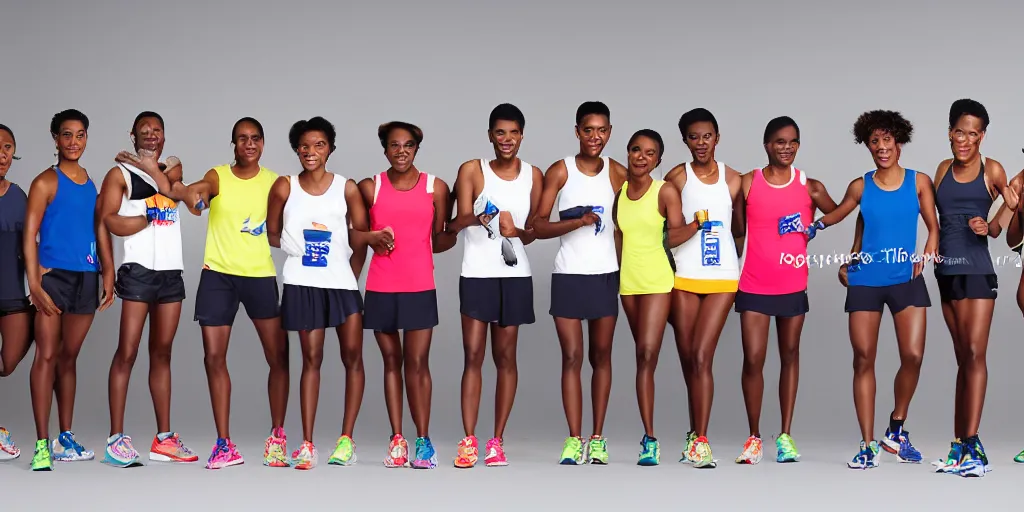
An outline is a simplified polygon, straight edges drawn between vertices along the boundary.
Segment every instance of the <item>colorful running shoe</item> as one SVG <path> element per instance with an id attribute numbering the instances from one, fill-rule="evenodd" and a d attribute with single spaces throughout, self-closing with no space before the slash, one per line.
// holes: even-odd
<path id="1" fill-rule="evenodd" d="M 609 460 L 609 456 L 606 445 L 606 441 L 603 437 L 597 436 L 592 436 L 588 442 L 587 450 L 588 456 L 587 456 L 589 464 L 603 465 L 607 465 Z"/>
<path id="2" fill-rule="evenodd" d="M 760 437 L 754 436 L 750 436 L 745 443 L 741 454 L 735 459 L 736 463 L 743 464 L 757 464 L 763 459 L 763 443 Z"/>
<path id="3" fill-rule="evenodd" d="M 288 467 L 292 464 L 288 457 L 287 448 L 287 440 L 285 432 L 281 426 L 273 428 L 270 436 L 266 439 L 263 464 L 270 467 Z"/>
<path id="4" fill-rule="evenodd" d="M 787 463 L 799 461 L 800 455 L 793 439 L 789 434 L 783 433 L 776 438 L 777 456 L 777 463 Z"/>
<path id="5" fill-rule="evenodd" d="M 120 433 L 108 437 L 103 462 L 111 466 L 123 468 L 141 466 L 140 455 L 133 446 L 132 442 L 130 437 Z"/>
<path id="6" fill-rule="evenodd" d="M 963 457 L 960 462 L 959 467 L 959 472 L 960 476 L 971 477 L 980 477 L 991 470 L 988 463 L 988 459 L 983 446 L 978 436 L 974 435 L 964 441 Z"/>
<path id="7" fill-rule="evenodd" d="M 694 442 L 688 456 L 695 468 L 715 468 L 718 462 L 713 458 L 711 448 L 708 439 L 704 436 L 699 436 Z"/>
<path id="8" fill-rule="evenodd" d="M 642 448 L 638 458 L 637 466 L 655 466 L 660 464 L 660 444 L 658 440 L 650 437 L 646 434 L 642 437 L 641 444 Z"/>
<path id="9" fill-rule="evenodd" d="M 384 461 L 385 467 L 391 468 L 408 467 L 409 463 L 408 452 L 408 444 L 404 437 L 400 434 L 394 434 L 391 439 L 389 444 L 388 453 Z"/>
<path id="10" fill-rule="evenodd" d="M 21 453 L 19 448 L 14 443 L 8 430 L 4 427 L 0 427 L 0 461 L 5 461 L 14 459 L 19 457 Z"/>
<path id="11" fill-rule="evenodd" d="M 567 437 L 564 443 L 559 462 L 562 465 L 581 465 L 585 463 L 584 452 L 584 444 L 582 438 L 578 437 Z"/>
<path id="12" fill-rule="evenodd" d="M 198 461 L 198 455 L 183 444 L 178 434 L 173 432 L 168 435 L 160 434 L 154 437 L 150 447 L 149 458 L 151 461 L 164 462 L 176 462 L 189 463 Z"/>
<path id="13" fill-rule="evenodd" d="M 946 458 L 937 460 L 931 463 L 936 467 L 936 473 L 945 473 L 950 474 L 955 473 L 959 473 L 959 465 L 964 453 L 964 445 L 960 439 L 954 439 L 951 443 L 950 450 Z"/>
<path id="14" fill-rule="evenodd" d="M 876 440 L 869 443 L 862 441 L 857 455 L 848 463 L 848 467 L 854 469 L 867 469 L 879 466 L 879 444 Z"/>
<path id="15" fill-rule="evenodd" d="M 689 431 L 686 435 L 686 443 L 679 462 L 684 463 L 693 463 L 689 456 L 697 437 L 695 431 Z"/>
<path id="16" fill-rule="evenodd" d="M 457 455 L 454 462 L 455 468 L 470 468 L 474 467 L 478 460 L 478 439 L 474 436 L 468 436 L 461 440 L 457 446 Z"/>
<path id="17" fill-rule="evenodd" d="M 49 448 L 50 444 L 48 440 L 42 439 L 36 442 L 33 458 L 31 462 L 31 471 L 50 471 L 53 469 L 51 453 Z"/>
<path id="18" fill-rule="evenodd" d="M 489 467 L 500 466 L 509 466 L 503 447 L 503 440 L 499 438 L 492 438 L 487 443 L 485 447 L 486 451 L 485 461 L 485 465 Z"/>
<path id="19" fill-rule="evenodd" d="M 429 437 L 418 437 L 415 441 L 416 450 L 414 459 L 411 466 L 415 469 L 434 469 L 437 465 L 437 459 L 436 452 Z"/>
<path id="20" fill-rule="evenodd" d="M 896 455 L 899 462 L 908 463 L 920 463 L 923 458 L 921 454 L 910 442 L 910 433 L 902 428 L 896 432 L 892 432 L 887 429 L 881 443 L 883 449 L 890 453 Z"/>
<path id="21" fill-rule="evenodd" d="M 335 448 L 328 461 L 328 465 L 337 465 L 346 466 L 355 464 L 358 460 L 355 451 L 356 445 L 349 435 L 342 435 L 338 440 Z"/>
<path id="22" fill-rule="evenodd" d="M 1023 450 L 1017 454 L 1014 458 L 1014 462 L 1019 463 L 1024 463 L 1024 450 Z"/>
<path id="23" fill-rule="evenodd" d="M 318 452 L 313 443 L 304 440 L 299 449 L 294 452 L 291 457 L 295 463 L 294 468 L 298 470 L 307 470 L 315 468 L 318 463 Z"/>
<path id="24" fill-rule="evenodd" d="M 61 462 L 84 461 L 91 460 L 95 458 L 94 452 L 87 449 L 76 441 L 74 433 L 70 431 L 66 431 L 60 433 L 57 439 L 52 442 L 52 456 L 53 460 Z"/>
<path id="25" fill-rule="evenodd" d="M 206 469 L 219 469 L 244 463 L 244 459 L 237 450 L 235 445 L 228 439 L 218 438 L 206 465 Z"/>

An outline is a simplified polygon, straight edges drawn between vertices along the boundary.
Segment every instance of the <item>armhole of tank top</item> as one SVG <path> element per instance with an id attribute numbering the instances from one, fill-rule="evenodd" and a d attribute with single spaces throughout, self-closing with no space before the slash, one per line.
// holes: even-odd
<path id="1" fill-rule="evenodd" d="M 425 175 L 426 177 L 426 183 L 425 185 L 426 189 L 426 193 L 431 196 L 434 192 L 434 183 L 435 177 L 429 173 Z"/>
<path id="2" fill-rule="evenodd" d="M 808 182 L 808 178 L 806 173 L 805 172 L 794 167 L 794 171 L 798 173 L 799 179 L 800 184 L 805 187 L 807 186 Z"/>
<path id="3" fill-rule="evenodd" d="M 374 188 L 373 199 L 370 207 L 373 207 L 376 203 L 379 193 L 381 186 L 381 182 L 383 178 L 383 174 L 374 175 L 373 179 L 374 183 Z"/>
<path id="4" fill-rule="evenodd" d="M 132 186 L 130 173 L 123 165 L 119 163 L 118 167 L 121 172 L 123 178 L 125 182 L 125 190 L 124 197 L 130 198 L 132 193 Z"/>

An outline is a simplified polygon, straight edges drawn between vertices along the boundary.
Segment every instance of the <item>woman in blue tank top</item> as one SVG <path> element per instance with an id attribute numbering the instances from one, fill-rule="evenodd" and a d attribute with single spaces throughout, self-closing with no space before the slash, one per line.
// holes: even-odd
<path id="1" fill-rule="evenodd" d="M 76 361 L 97 309 L 104 310 L 112 304 L 114 279 L 110 236 L 97 239 L 95 220 L 97 188 L 79 161 L 86 147 L 89 119 L 78 110 L 64 110 L 53 117 L 50 128 L 57 149 L 58 163 L 33 179 L 28 195 L 23 243 L 27 278 L 31 300 L 38 310 L 35 320 L 35 337 L 38 345 L 30 376 L 30 383 L 37 438 L 32 464 L 33 470 L 51 470 L 52 466 L 48 427 L 52 395 L 55 388 L 61 434 L 52 442 L 52 459 L 63 461 L 92 460 L 95 454 L 77 442 L 71 429 L 76 387 Z M 101 269 L 103 286 L 101 297 L 99 286 Z"/>
<path id="2" fill-rule="evenodd" d="M 857 257 L 842 269 L 848 288 L 845 308 L 849 315 L 849 326 L 854 355 L 854 402 L 863 438 L 858 453 L 847 465 L 852 468 L 864 469 L 878 466 L 879 442 L 873 438 L 875 400 L 874 366 L 883 307 L 888 306 L 895 325 L 901 362 L 895 381 L 895 406 L 880 446 L 903 462 L 920 462 L 922 456 L 912 445 L 903 424 L 918 381 L 925 342 L 926 308 L 932 305 L 921 273 L 925 260 L 934 258 L 937 251 L 939 227 L 935 210 L 933 182 L 927 175 L 902 167 L 898 161 L 903 145 L 910 142 L 914 126 L 897 112 L 877 110 L 862 114 L 855 123 L 853 131 L 857 144 L 866 144 L 877 168 L 851 182 L 844 198 L 836 209 L 812 224 L 807 231 L 810 239 L 819 230 L 839 222 L 860 206 L 854 249 Z M 924 221 L 929 233 L 923 256 L 916 254 L 919 215 Z"/>

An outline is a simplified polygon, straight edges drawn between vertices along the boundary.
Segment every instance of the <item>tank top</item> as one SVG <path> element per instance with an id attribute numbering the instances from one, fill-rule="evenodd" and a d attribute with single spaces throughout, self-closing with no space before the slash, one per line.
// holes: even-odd
<path id="1" fill-rule="evenodd" d="M 100 268 L 96 245 L 95 207 L 98 193 L 93 181 L 88 176 L 85 183 L 77 184 L 68 177 L 58 167 L 53 166 L 58 181 L 56 193 L 44 212 L 39 231 L 39 264 L 45 268 L 81 272 L 99 272 Z"/>
<path id="2" fill-rule="evenodd" d="M 470 278 L 528 277 L 532 275 L 530 264 L 522 241 L 517 237 L 509 238 L 518 262 L 516 266 L 506 265 L 502 253 L 503 238 L 499 232 L 499 216 L 495 215 L 491 222 L 490 227 L 494 234 L 494 239 L 489 238 L 486 228 L 478 223 L 465 229 L 466 233 L 461 276 Z M 486 159 L 481 159 L 480 164 L 484 180 L 484 186 L 480 196 L 487 199 L 500 211 L 510 212 L 515 227 L 523 230 L 530 212 L 533 181 L 532 165 L 521 160 L 518 177 L 510 181 L 502 179 L 494 173 Z"/>
<path id="3" fill-rule="evenodd" d="M 614 204 L 615 196 L 610 177 L 611 171 L 608 157 L 602 157 L 603 170 L 594 176 L 588 176 L 577 169 L 575 155 L 564 159 L 567 172 L 567 179 L 559 194 L 557 205 L 559 211 L 581 206 L 593 207 L 593 211 L 600 217 L 600 228 L 595 225 L 583 227 L 562 235 L 559 240 L 560 244 L 554 260 L 554 273 L 592 275 L 616 272 L 618 268 L 614 237 L 615 228 L 611 213 Z"/>
<path id="4" fill-rule="evenodd" d="M 347 202 L 345 196 L 346 178 L 334 173 L 331 184 L 323 194 L 314 196 L 302 189 L 297 175 L 289 177 L 290 192 L 283 211 L 283 226 L 281 246 L 289 256 L 283 265 L 282 276 L 284 284 L 330 289 L 357 290 L 358 286 L 350 264 L 351 250 L 348 233 Z"/>
<path id="5" fill-rule="evenodd" d="M 807 289 L 808 267 L 806 263 L 807 241 L 802 229 L 813 221 L 814 206 L 807 188 L 807 177 L 804 172 L 791 167 L 789 181 L 784 185 L 773 185 L 766 180 L 761 169 L 754 169 L 746 201 L 746 252 L 738 285 L 739 289 L 747 293 L 769 295 L 778 295 L 801 292 Z M 789 263 L 793 260 L 805 262 L 801 264 Z"/>
<path id="6" fill-rule="evenodd" d="M 940 183 L 936 192 L 936 205 L 938 209 L 940 222 L 939 253 L 942 257 L 934 266 L 935 275 L 995 274 L 988 246 L 988 235 L 976 235 L 969 225 L 970 218 L 979 217 L 987 219 L 993 200 L 985 181 L 984 159 L 982 159 L 981 166 L 976 178 L 966 184 L 955 180 L 952 163 Z"/>
<path id="7" fill-rule="evenodd" d="M 726 178 L 726 164 L 718 162 L 718 181 L 711 185 L 703 183 L 695 174 L 690 163 L 685 163 L 686 182 L 681 193 L 684 222 L 688 223 L 693 222 L 695 214 L 698 210 L 708 210 L 708 218 L 712 225 L 712 231 L 699 230 L 696 234 L 681 245 L 672 250 L 676 265 L 676 277 L 693 280 L 737 281 L 739 277 L 739 264 L 731 229 L 733 210 L 733 202 Z"/>
<path id="8" fill-rule="evenodd" d="M 177 202 L 157 193 L 150 177 L 143 171 L 129 164 L 118 164 L 126 185 L 126 191 L 117 214 L 123 216 L 146 216 L 148 223 L 144 229 L 132 235 L 123 237 L 124 249 L 123 263 L 136 263 L 148 269 L 157 271 L 172 270 L 183 270 L 182 247 L 179 214 Z"/>
<path id="9" fill-rule="evenodd" d="M 848 273 L 848 283 L 852 286 L 882 287 L 909 282 L 912 277 L 920 209 L 916 185 L 916 170 L 905 169 L 903 182 L 896 191 L 884 191 L 872 180 L 876 171 L 870 171 L 864 175 L 864 187 L 859 210 L 864 222 L 860 265 L 858 270 Z"/>
<path id="10" fill-rule="evenodd" d="M 645 194 L 637 200 L 630 200 L 627 194 L 628 183 L 624 183 L 620 190 L 617 208 L 618 228 L 622 233 L 622 256 L 620 272 L 620 295 L 634 295 L 668 293 L 673 289 L 674 275 L 663 242 L 665 219 L 661 214 L 658 207 L 658 197 L 664 181 L 654 179 Z"/>
<path id="11" fill-rule="evenodd" d="M 25 275 L 25 266 L 23 252 L 23 233 L 25 216 L 27 204 L 27 197 L 24 191 L 14 183 L 10 183 L 8 190 L 0 199 L 0 301 L 24 300 L 26 296 Z"/>
<path id="12" fill-rule="evenodd" d="M 225 164 L 215 168 L 219 181 L 219 192 L 210 202 L 204 264 L 209 269 L 220 273 L 245 277 L 276 277 L 276 271 L 266 233 L 267 204 L 270 190 L 277 177 L 276 173 L 261 166 L 259 172 L 251 178 L 243 180 L 235 176 L 230 165 Z"/>
<path id="13" fill-rule="evenodd" d="M 372 254 L 366 282 L 366 290 L 385 293 L 420 292 L 435 289 L 433 253 L 434 201 L 434 176 L 420 172 L 415 186 L 408 191 L 400 191 L 394 188 L 385 171 L 374 177 L 375 192 L 372 205 L 369 211 L 371 230 L 377 231 L 390 226 L 394 233 L 394 249 L 387 255 Z"/>

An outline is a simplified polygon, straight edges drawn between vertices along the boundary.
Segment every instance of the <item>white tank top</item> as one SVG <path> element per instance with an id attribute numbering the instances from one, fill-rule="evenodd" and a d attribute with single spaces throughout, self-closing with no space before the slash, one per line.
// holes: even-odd
<path id="1" fill-rule="evenodd" d="M 334 173 L 332 183 L 322 195 L 314 196 L 302 189 L 297 176 L 289 176 L 290 192 L 283 211 L 283 227 L 280 247 L 289 255 L 283 266 L 282 275 L 284 284 L 330 289 L 357 290 L 358 286 L 350 265 L 351 249 L 349 245 L 347 210 L 347 204 L 345 196 L 346 178 Z"/>
<path id="2" fill-rule="evenodd" d="M 575 155 L 564 159 L 567 172 L 567 179 L 559 194 L 556 210 L 561 211 L 581 206 L 593 206 L 595 211 L 601 219 L 601 229 L 597 230 L 596 224 L 576 229 L 560 237 L 560 246 L 554 261 L 554 273 L 592 275 L 611 273 L 619 270 L 614 239 L 614 226 L 612 212 L 615 197 L 610 178 L 610 163 L 608 157 L 602 157 L 603 167 L 601 172 L 594 176 L 588 176 L 577 169 Z"/>
<path id="3" fill-rule="evenodd" d="M 180 231 L 180 222 L 177 202 L 159 194 L 142 199 L 132 199 L 132 176 L 142 180 L 156 190 L 156 182 L 143 171 L 129 164 L 118 164 L 126 184 L 126 193 L 122 198 L 118 214 L 122 216 L 146 216 L 149 224 L 141 231 L 123 238 L 124 250 L 123 263 L 134 263 L 153 271 L 183 270 L 182 245 Z"/>
<path id="4" fill-rule="evenodd" d="M 726 177 L 726 165 L 718 161 L 718 181 L 710 186 L 699 179 L 693 171 L 690 163 L 685 163 L 686 181 L 681 194 L 684 222 L 691 223 L 697 210 L 708 210 L 708 217 L 715 227 L 709 232 L 700 230 L 682 245 L 671 250 L 677 267 L 676 276 L 687 279 L 700 280 L 739 280 L 739 264 L 731 228 L 733 213 L 733 204 Z"/>
<path id="5" fill-rule="evenodd" d="M 517 237 L 508 239 L 511 243 L 517 259 L 517 266 L 507 266 L 503 257 L 501 246 L 504 240 L 499 231 L 499 218 L 496 214 L 489 225 L 494 235 L 493 239 L 489 238 L 486 228 L 478 224 L 469 227 L 464 230 L 466 234 L 461 275 L 468 278 L 515 277 L 528 277 L 532 275 L 529 261 L 522 241 Z M 532 166 L 522 160 L 518 176 L 510 182 L 497 176 L 489 166 L 488 160 L 482 159 L 480 164 L 484 180 L 484 186 L 480 196 L 490 202 L 501 211 L 507 211 L 511 214 L 515 227 L 523 229 L 530 213 L 533 178 Z"/>

